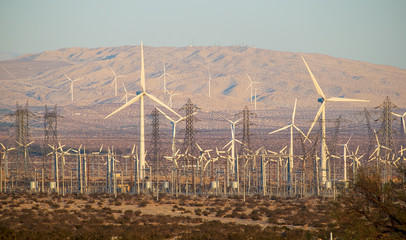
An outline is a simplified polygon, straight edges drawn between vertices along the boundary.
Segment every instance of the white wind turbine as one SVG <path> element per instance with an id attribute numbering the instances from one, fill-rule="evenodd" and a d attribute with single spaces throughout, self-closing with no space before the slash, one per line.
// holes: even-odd
<path id="1" fill-rule="evenodd" d="M 128 101 L 128 96 L 136 96 L 136 94 L 128 93 L 128 92 L 123 82 L 123 86 L 125 93 L 125 94 L 121 100 L 119 101 L 122 102 L 125 98 L 125 103 L 129 102 Z"/>
<path id="2" fill-rule="evenodd" d="M 173 91 L 167 91 L 168 95 L 169 93 L 169 98 L 168 105 L 171 109 L 173 105 L 172 97 L 175 96 L 181 95 L 181 93 L 176 93 Z"/>
<path id="3" fill-rule="evenodd" d="M 223 148 L 223 149 L 227 147 L 230 143 L 231 145 L 231 164 L 230 168 L 233 169 L 234 169 L 234 173 L 237 174 L 238 168 L 238 167 L 235 160 L 236 159 L 235 142 L 237 142 L 241 144 L 243 144 L 242 142 L 236 139 L 235 138 L 235 126 L 238 122 L 242 120 L 242 118 L 239 119 L 235 121 L 232 121 L 224 117 L 223 118 L 229 122 L 230 122 L 231 135 L 231 139 Z"/>
<path id="4" fill-rule="evenodd" d="M 163 87 L 164 91 L 163 93 L 169 92 L 167 91 L 166 76 L 168 76 L 174 78 L 172 75 L 166 72 L 166 67 L 164 62 L 162 62 L 164 71 L 164 73 L 159 77 L 158 78 L 159 80 L 162 76 L 163 78 Z"/>
<path id="5" fill-rule="evenodd" d="M 114 76 L 114 78 L 112 82 L 112 86 L 114 83 L 115 89 L 115 96 L 117 96 L 117 79 L 120 77 L 127 77 L 123 75 L 116 75 L 115 71 L 110 67 L 110 69 L 112 72 Z"/>
<path id="6" fill-rule="evenodd" d="M 4 160 L 4 166 L 5 164 L 4 170 L 5 174 L 5 178 L 8 178 L 8 157 L 7 152 L 10 151 L 15 150 L 15 148 L 14 147 L 10 148 L 5 147 L 1 142 L 0 144 L 2 147 L 2 152 L 3 154 L 2 159 L 0 166 L 0 176 L 2 173 L 2 167 L 1 165 Z M 2 192 L 1 190 L 0 188 L 0 192 Z M 2 177 L 0 178 L 1 180 L 2 178 Z M 7 189 L 6 186 L 5 189 Z"/>
<path id="7" fill-rule="evenodd" d="M 251 78 L 248 74 L 247 72 L 246 74 L 250 82 L 249 86 L 247 87 L 247 91 L 250 87 L 250 102 L 252 102 L 253 90 L 253 84 L 261 83 L 259 82 L 253 82 Z"/>
<path id="8" fill-rule="evenodd" d="M 353 137 L 351 136 L 345 144 L 343 144 L 339 145 L 343 147 L 343 152 L 344 168 L 344 177 L 345 187 L 347 187 L 347 150 L 349 153 L 348 144 L 351 139 Z"/>
<path id="9" fill-rule="evenodd" d="M 65 74 L 64 75 L 71 83 L 70 91 L 71 93 L 71 100 L 73 103 L 73 94 L 74 96 L 73 88 L 73 84 L 74 82 L 79 80 L 83 78 L 80 78 L 73 80 Z"/>
<path id="10" fill-rule="evenodd" d="M 385 149 L 389 151 L 393 151 L 391 149 L 387 147 L 380 144 L 376 131 L 374 129 L 374 133 L 376 140 L 377 147 L 376 148 L 369 158 L 369 162 L 374 160 L 375 158 L 377 161 L 377 170 L 379 169 L 380 155 L 380 153 L 381 149 Z M 376 153 L 376 156 L 372 158 L 373 154 L 374 156 Z"/>
<path id="11" fill-rule="evenodd" d="M 307 134 L 308 137 L 312 129 L 320 116 L 321 115 L 322 124 L 322 128 L 321 151 L 321 164 L 322 184 L 324 185 L 327 180 L 327 161 L 326 154 L 327 156 L 326 149 L 327 149 L 326 142 L 326 137 L 325 114 L 325 108 L 326 102 L 369 102 L 369 100 L 362 100 L 356 99 L 342 98 L 334 97 L 326 98 L 316 79 L 310 69 L 303 56 L 302 55 L 302 59 L 307 68 L 308 71 L 313 81 L 313 83 L 320 97 L 317 101 L 321 103 L 321 106 L 317 113 L 313 122 Z"/>
<path id="12" fill-rule="evenodd" d="M 406 127 L 405 120 L 406 112 L 402 115 L 391 112 L 394 116 L 400 117 L 401 122 L 403 126 L 404 133 L 406 133 Z"/>
<path id="13" fill-rule="evenodd" d="M 360 163 L 361 158 L 365 155 L 365 153 L 360 156 L 357 156 L 359 148 L 359 147 L 358 145 L 355 152 L 356 153 L 352 152 L 352 155 L 349 155 L 353 158 L 353 162 L 349 165 L 351 166 L 352 164 L 353 170 L 353 178 L 355 179 L 357 172 L 358 167 L 361 166 L 361 161 Z"/>
<path id="14" fill-rule="evenodd" d="M 310 141 L 307 137 L 295 124 L 295 115 L 296 109 L 297 99 L 296 97 L 292 116 L 292 121 L 286 126 L 274 131 L 267 133 L 269 134 L 273 134 L 286 129 L 290 128 L 290 140 L 289 157 L 290 169 L 288 169 L 288 173 L 291 174 L 293 169 L 294 161 L 294 157 L 293 159 L 294 154 L 293 152 L 294 148 L 293 143 L 293 130 L 294 128 L 302 134 L 305 138 L 305 140 L 307 139 Z"/>
<path id="15" fill-rule="evenodd" d="M 178 116 L 181 117 L 177 112 L 173 110 L 157 98 L 154 96 L 146 92 L 145 79 L 144 59 L 143 52 L 143 45 L 141 41 L 141 78 L 141 82 L 142 92 L 138 95 L 116 110 L 107 116 L 106 115 L 105 119 L 113 115 L 132 104 L 139 100 L 140 102 L 140 145 L 139 152 L 140 178 L 142 179 L 144 178 L 145 160 L 145 142 L 144 121 L 145 117 L 144 110 L 144 98 L 145 96 L 149 98 L 160 105 L 164 107 Z"/>

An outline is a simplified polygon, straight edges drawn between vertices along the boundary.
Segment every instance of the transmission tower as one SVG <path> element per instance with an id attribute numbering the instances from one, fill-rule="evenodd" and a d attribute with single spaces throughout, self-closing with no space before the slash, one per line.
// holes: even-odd
<path id="1" fill-rule="evenodd" d="M 46 156 L 50 148 L 49 145 L 56 147 L 58 143 L 57 142 L 57 108 L 56 104 L 53 110 L 48 110 L 48 108 L 45 104 L 44 123 L 44 139 L 43 154 L 43 158 L 42 169 L 45 169 Z M 55 167 L 56 169 L 55 162 L 51 159 L 50 158 L 49 167 L 49 177 L 48 175 L 49 180 L 52 180 L 55 173 Z"/>
<path id="2" fill-rule="evenodd" d="M 29 135 L 29 116 L 33 114 L 28 110 L 28 100 L 24 108 L 17 103 L 17 107 L 16 112 L 10 115 L 15 116 L 16 138 L 16 143 L 17 165 L 17 173 L 18 171 L 19 163 L 21 155 L 23 158 L 25 176 L 26 174 L 28 169 L 29 159 L 28 155 Z"/>
<path id="3" fill-rule="evenodd" d="M 395 107 L 396 108 L 398 107 L 390 101 L 389 97 L 386 97 L 385 101 L 380 105 L 376 108 L 382 109 L 381 117 L 377 120 L 381 122 L 381 127 L 378 132 L 380 137 L 380 143 L 384 146 L 390 149 L 395 150 L 395 148 L 392 136 L 393 130 L 392 123 L 395 119 L 395 118 L 391 113 Z M 389 150 L 385 149 L 385 150 L 382 155 L 385 156 L 387 155 Z"/>
<path id="4" fill-rule="evenodd" d="M 381 127 L 378 132 L 381 140 L 380 144 L 386 147 L 382 152 L 381 150 L 379 160 L 382 155 L 387 161 L 391 160 L 389 159 L 390 153 L 396 154 L 395 148 L 392 136 L 393 130 L 392 123 L 395 119 L 391 112 L 394 110 L 391 110 L 398 107 L 392 103 L 388 96 L 385 100 L 381 105 L 375 108 L 383 109 L 380 118 L 377 120 L 381 122 Z M 388 181 L 392 174 L 391 164 L 390 167 L 386 161 L 384 165 L 383 172 L 384 182 Z M 379 167 L 379 161 L 377 166 Z"/>
<path id="5" fill-rule="evenodd" d="M 188 182 L 189 178 L 188 175 L 190 171 L 189 168 L 196 164 L 190 164 L 189 159 L 190 161 L 189 155 L 194 156 L 198 152 L 196 148 L 195 133 L 197 132 L 194 127 L 194 123 L 198 120 L 193 114 L 197 111 L 198 107 L 192 103 L 191 99 L 188 99 L 187 103 L 179 110 L 185 110 L 185 116 L 190 116 L 185 119 L 186 128 L 185 126 L 185 133 L 183 149 L 185 153 L 187 152 L 184 157 L 184 173 L 186 178 L 185 187 L 186 194 L 188 194 Z M 195 175 L 196 171 L 195 167 L 191 167 L 193 168 L 192 183 L 194 193 L 196 193 Z M 194 159 L 197 161 L 197 158 Z M 196 165 L 197 167 L 197 162 Z"/>
<path id="6" fill-rule="evenodd" d="M 198 110 L 198 107 L 192 103 L 191 99 L 188 99 L 187 103 L 179 110 L 185 110 L 185 116 L 190 116 L 184 120 L 186 125 L 185 130 L 184 144 L 183 147 L 184 152 L 188 151 L 189 154 L 194 155 L 197 151 L 195 142 L 195 133 L 197 132 L 194 127 L 194 123 L 195 121 L 196 123 L 197 119 L 194 115 L 191 115 Z"/>
<path id="7" fill-rule="evenodd" d="M 159 157 L 160 149 L 160 142 L 159 123 L 159 112 L 155 107 L 154 109 L 151 113 L 152 119 L 152 135 L 151 143 L 152 147 L 151 152 L 151 158 L 152 162 L 155 162 L 155 165 L 158 166 Z"/>
<path id="8" fill-rule="evenodd" d="M 252 147 L 250 139 L 251 134 L 250 131 L 250 125 L 252 125 L 252 123 L 250 121 L 251 116 L 256 116 L 255 113 L 251 113 L 246 105 L 245 107 L 241 113 L 239 113 L 243 115 L 243 119 L 242 124 L 243 122 L 243 127 L 242 134 L 243 134 L 242 138 L 242 142 L 244 146 L 240 149 L 240 154 L 241 156 L 244 152 L 244 149 L 249 149 L 247 150 L 252 151 Z"/>

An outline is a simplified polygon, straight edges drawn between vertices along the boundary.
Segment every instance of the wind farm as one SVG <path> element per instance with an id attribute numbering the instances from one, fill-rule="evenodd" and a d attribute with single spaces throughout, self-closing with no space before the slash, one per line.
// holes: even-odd
<path id="1" fill-rule="evenodd" d="M 75 53 L 76 49 L 57 50 L 59 56 L 66 56 L 70 63 L 55 63 L 53 68 L 44 70 L 41 62 L 53 61 L 50 53 L 25 56 L 1 63 L 8 71 L 0 74 L 0 78 L 11 92 L 5 92 L 1 107 L 1 193 L 8 194 L 19 192 L 68 196 L 92 196 L 105 193 L 115 199 L 126 195 L 155 202 L 188 199 L 235 199 L 245 204 L 256 198 L 263 202 L 283 199 L 336 199 L 337 195 L 345 196 L 361 171 L 374 172 L 386 183 L 404 183 L 402 172 L 406 159 L 403 151 L 406 146 L 404 122 L 406 88 L 398 88 L 406 75 L 406 70 L 320 55 L 269 51 L 238 46 L 214 47 L 152 48 L 141 43 L 137 46 L 126 46 L 102 51 L 98 49 L 82 49 L 80 55 Z M 28 65 L 27 59 L 38 68 L 18 74 L 17 70 Z M 55 105 L 55 112 L 43 111 L 43 105 Z M 66 79 L 70 81 L 70 102 L 66 96 Z M 111 66 L 115 66 L 123 75 L 117 75 Z M 206 61 L 210 61 L 210 70 L 203 66 Z M 22 89 L 21 82 L 31 83 Z M 10 78 L 11 72 L 20 82 Z M 117 88 L 118 78 L 123 88 Z M 380 73 L 376 77 L 370 69 Z M 156 110 L 154 116 L 146 113 Z M 27 102 L 24 108 L 18 104 Z M 110 84 L 114 86 L 113 95 Z"/>

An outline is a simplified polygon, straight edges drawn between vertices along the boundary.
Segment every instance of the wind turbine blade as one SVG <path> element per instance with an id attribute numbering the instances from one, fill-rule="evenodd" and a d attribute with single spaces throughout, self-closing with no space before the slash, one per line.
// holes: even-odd
<path id="1" fill-rule="evenodd" d="M 134 154 L 135 149 L 135 145 L 134 143 L 131 153 Z"/>
<path id="2" fill-rule="evenodd" d="M 196 142 L 196 145 L 201 152 L 203 152 L 203 151 L 199 144 Z"/>
<path id="3" fill-rule="evenodd" d="M 179 117 L 181 117 L 178 113 L 165 104 L 157 98 L 154 96 L 145 92 L 144 94 L 150 98 L 152 100 L 164 107 Z"/>
<path id="4" fill-rule="evenodd" d="M 64 75 L 67 79 L 68 77 L 68 81 L 69 79 L 72 83 L 73 82 L 72 79 L 65 74 Z"/>
<path id="5" fill-rule="evenodd" d="M 292 125 L 294 125 L 295 115 L 296 110 L 297 98 L 295 98 L 294 111 L 293 109 L 292 119 L 292 123 L 291 121 Z"/>
<path id="6" fill-rule="evenodd" d="M 378 148 L 376 148 L 369 158 L 370 158 L 378 151 L 379 145 Z"/>
<path id="7" fill-rule="evenodd" d="M 157 110 L 169 120 L 172 122 L 176 122 L 161 110 L 157 107 L 156 108 Z"/>
<path id="8" fill-rule="evenodd" d="M 272 134 L 276 133 L 280 131 L 282 131 L 292 126 L 290 125 L 288 125 L 279 129 L 268 133 L 268 134 Z"/>
<path id="9" fill-rule="evenodd" d="M 228 119 L 223 116 L 220 116 L 231 123 L 234 123 L 232 121 Z"/>
<path id="10" fill-rule="evenodd" d="M 117 77 L 116 73 L 115 72 L 110 65 L 110 69 L 115 77 Z"/>
<path id="11" fill-rule="evenodd" d="M 380 145 L 379 140 L 377 134 L 375 130 L 374 129 L 374 134 L 377 142 L 378 148 Z"/>
<path id="12" fill-rule="evenodd" d="M 391 113 L 391 114 L 398 117 L 402 117 L 402 115 L 392 112 Z"/>
<path id="13" fill-rule="evenodd" d="M 334 102 L 371 102 L 368 100 L 354 99 L 346 98 L 342 98 L 332 97 L 324 100 L 327 100 L 325 101 Z"/>
<path id="14" fill-rule="evenodd" d="M 122 99 L 121 98 L 120 103 L 125 99 L 127 95 L 124 95 Z"/>
<path id="15" fill-rule="evenodd" d="M 347 146 L 349 142 L 354 134 L 355 133 L 353 133 L 346 143 L 345 145 Z"/>
<path id="16" fill-rule="evenodd" d="M 32 141 L 26 145 L 27 147 L 36 141 Z"/>
<path id="17" fill-rule="evenodd" d="M 0 144 L 3 148 L 4 149 L 6 149 L 4 145 L 1 143 Z"/>
<path id="18" fill-rule="evenodd" d="M 282 153 L 287 147 L 286 145 L 283 149 L 282 147 L 282 151 L 281 149 L 279 153 Z"/>
<path id="19" fill-rule="evenodd" d="M 104 118 L 105 119 L 106 119 L 111 116 L 115 114 L 128 106 L 137 101 L 142 97 L 143 97 L 145 93 L 142 93 L 138 95 L 116 110 Z"/>
<path id="20" fill-rule="evenodd" d="M 144 93 L 145 91 L 145 76 L 144 61 L 143 48 L 143 44 L 141 40 L 141 86 Z"/>
<path id="21" fill-rule="evenodd" d="M 305 64 L 312 79 L 318 93 L 321 97 L 325 99 L 326 98 L 316 79 L 310 69 L 308 65 L 303 56 L 302 55 L 302 59 Z"/>
<path id="22" fill-rule="evenodd" d="M 295 125 L 293 125 L 294 128 L 302 134 L 305 138 L 306 141 L 306 139 L 311 143 L 312 142 L 299 128 Z"/>
<path id="23" fill-rule="evenodd" d="M 234 141 L 235 141 L 243 145 L 245 144 L 243 143 L 239 140 L 238 139 L 234 139 Z"/>
<path id="24" fill-rule="evenodd" d="M 387 150 L 391 151 L 393 150 L 387 147 L 382 145 L 381 147 Z"/>
<path id="25" fill-rule="evenodd" d="M 222 149 L 224 149 L 229 145 L 233 142 L 232 141 L 231 139 Z"/>
<path id="26" fill-rule="evenodd" d="M 244 118 L 241 118 L 237 120 L 233 123 L 236 124 Z"/>
<path id="27" fill-rule="evenodd" d="M 321 114 L 325 104 L 325 102 L 323 102 L 317 113 L 313 122 L 307 134 L 308 137 L 310 133 L 315 124 L 320 116 L 320 114 Z"/>

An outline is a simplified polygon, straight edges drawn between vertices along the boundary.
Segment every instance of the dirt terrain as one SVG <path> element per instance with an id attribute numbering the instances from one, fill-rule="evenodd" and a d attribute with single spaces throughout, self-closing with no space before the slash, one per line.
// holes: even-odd
<path id="1" fill-rule="evenodd" d="M 188 234 L 193 232 L 193 236 L 208 236 L 212 239 L 235 235 L 243 238 L 252 237 L 273 233 L 268 236 L 274 239 L 283 239 L 288 236 L 300 239 L 307 235 L 318 236 L 326 235 L 328 226 L 333 223 L 327 210 L 329 200 L 315 197 L 306 199 L 266 197 L 256 196 L 247 197 L 245 203 L 241 197 L 193 197 L 181 196 L 177 198 L 162 195 L 158 202 L 150 196 L 120 195 L 116 197 L 104 194 L 60 196 L 56 195 L 20 193 L 22 194 L 1 194 L 0 223 L 0 234 L 6 239 L 13 236 L 19 238 L 28 234 L 35 236 L 46 234 L 55 238 L 85 238 L 90 235 L 92 239 L 106 239 L 114 237 L 128 237 L 130 233 L 140 239 L 188 239 Z M 143 234 L 135 232 L 124 232 L 126 228 L 135 224 L 140 228 L 147 226 L 154 226 L 151 232 Z M 203 226 L 215 224 L 211 232 L 202 232 Z M 234 232 L 230 232 L 229 226 L 237 227 Z M 96 234 L 92 228 L 102 229 Z M 252 228 L 248 233 L 246 228 Z M 53 230 L 59 229 L 58 234 Z M 172 229 L 169 233 L 166 228 Z"/>

